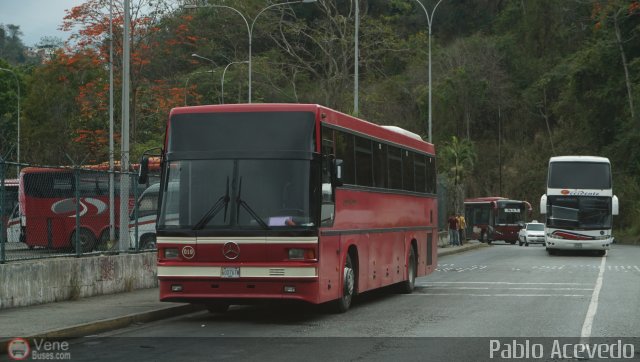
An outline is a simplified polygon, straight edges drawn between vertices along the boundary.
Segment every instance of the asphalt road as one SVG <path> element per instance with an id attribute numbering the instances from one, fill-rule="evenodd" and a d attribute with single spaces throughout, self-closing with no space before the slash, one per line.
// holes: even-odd
<path id="1" fill-rule="evenodd" d="M 132 327 L 76 341 L 72 349 L 74 359 L 115 360 L 126 358 L 137 361 L 178 360 L 324 360 L 489 360 L 490 340 L 499 340 L 502 347 L 510 341 L 523 342 L 529 340 L 549 344 L 557 337 L 567 337 L 572 341 L 616 341 L 622 338 L 635 344 L 634 359 L 640 359 L 640 305 L 640 247 L 617 245 L 604 257 L 580 254 L 548 256 L 542 246 L 521 247 L 497 243 L 490 247 L 440 258 L 437 271 L 430 276 L 419 278 L 415 292 L 409 295 L 397 294 L 390 289 L 362 294 L 346 314 L 331 314 L 325 307 L 300 304 L 245 306 L 234 306 L 225 314 L 196 313 L 172 319 Z"/>

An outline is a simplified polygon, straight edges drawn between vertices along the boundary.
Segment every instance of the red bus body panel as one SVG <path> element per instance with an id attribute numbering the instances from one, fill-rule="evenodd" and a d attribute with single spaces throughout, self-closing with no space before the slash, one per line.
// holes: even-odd
<path id="1" fill-rule="evenodd" d="M 58 173 L 75 173 L 73 168 L 48 168 L 28 167 L 21 170 L 19 200 L 21 214 L 24 220 L 25 242 L 30 247 L 36 246 L 57 249 L 71 247 L 73 235 L 76 229 L 76 200 L 75 195 L 62 197 L 36 197 L 28 195 L 25 191 L 24 176 L 37 173 L 45 173 L 49 174 Z M 109 192 L 102 192 L 80 197 L 80 216 L 79 220 L 80 228 L 90 231 L 96 241 L 109 230 L 110 221 L 109 202 Z M 114 219 L 119 221 L 120 205 L 120 197 L 116 196 L 114 200 Z M 86 166 L 86 169 L 97 171 L 108 171 L 108 164 Z M 150 165 L 151 170 L 158 171 L 160 167 L 157 158 Z M 132 209 L 134 205 L 133 194 L 129 199 L 128 211 Z M 44 191 L 47 185 L 34 185 L 30 188 L 37 188 Z M 138 166 L 132 165 L 134 169 Z"/>

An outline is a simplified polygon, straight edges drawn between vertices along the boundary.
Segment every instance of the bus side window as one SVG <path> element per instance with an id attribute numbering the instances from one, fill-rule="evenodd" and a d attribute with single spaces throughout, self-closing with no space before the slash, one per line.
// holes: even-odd
<path id="1" fill-rule="evenodd" d="M 323 128 L 322 154 L 321 177 L 321 226 L 332 226 L 335 215 L 335 201 L 332 182 L 332 157 L 329 156 L 334 154 L 333 130 L 327 128 Z"/>

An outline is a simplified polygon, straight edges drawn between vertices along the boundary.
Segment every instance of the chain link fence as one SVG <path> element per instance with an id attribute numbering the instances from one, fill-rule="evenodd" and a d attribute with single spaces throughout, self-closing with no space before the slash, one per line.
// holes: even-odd
<path id="1" fill-rule="evenodd" d="M 94 254 L 147 251 L 156 249 L 155 226 L 159 184 L 159 175 L 151 175 L 147 184 L 141 185 L 137 184 L 137 175 L 133 173 L 109 172 L 108 166 L 102 165 L 74 167 L 56 166 L 44 166 L 6 162 L 0 159 L 0 263 L 22 260 Z M 126 239 L 120 242 L 120 214 L 124 214 L 127 230 L 122 233 Z M 20 171 L 19 178 L 7 178 L 9 171 L 19 167 Z M 121 196 L 123 192 L 128 195 L 121 211 Z"/>

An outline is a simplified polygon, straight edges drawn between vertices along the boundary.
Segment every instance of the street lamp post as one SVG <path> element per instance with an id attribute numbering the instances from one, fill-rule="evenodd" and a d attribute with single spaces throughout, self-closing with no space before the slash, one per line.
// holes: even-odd
<path id="1" fill-rule="evenodd" d="M 301 3 L 314 3 L 318 0 L 300 0 L 296 1 L 292 1 L 272 4 L 262 9 L 255 17 L 250 26 L 246 17 L 238 10 L 230 6 L 224 5 L 208 4 L 205 6 L 201 6 L 190 4 L 183 6 L 187 9 L 202 7 L 225 8 L 233 11 L 240 15 L 244 22 L 247 28 L 249 45 L 248 70 L 249 75 L 248 94 L 248 103 L 252 103 L 252 37 L 253 31 L 256 21 L 261 14 L 267 10 L 274 7 L 278 6 Z"/>
<path id="2" fill-rule="evenodd" d="M 432 22 L 435 11 L 438 6 L 443 0 L 438 1 L 432 10 L 431 16 L 425 7 L 420 0 L 415 0 L 422 8 L 426 14 L 428 25 L 428 99 L 428 109 L 428 141 L 432 143 L 432 73 L 431 50 L 431 46 Z"/>
<path id="3" fill-rule="evenodd" d="M 359 47 L 359 4 L 358 0 L 355 0 L 355 19 L 354 42 L 354 115 L 358 117 L 359 109 Z"/>
<path id="4" fill-rule="evenodd" d="M 17 89 L 17 162 L 16 177 L 19 177 L 20 167 L 20 85 L 19 80 L 15 72 L 9 69 L 4 68 L 0 68 L 0 70 L 12 73 L 16 81 Z"/>
<path id="5" fill-rule="evenodd" d="M 231 65 L 235 64 L 244 63 L 248 63 L 248 61 L 238 61 L 234 62 L 230 62 L 224 69 L 221 78 L 221 104 L 224 104 L 224 84 L 225 74 L 227 70 Z"/>

